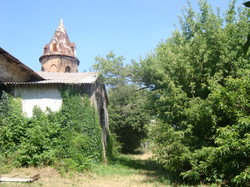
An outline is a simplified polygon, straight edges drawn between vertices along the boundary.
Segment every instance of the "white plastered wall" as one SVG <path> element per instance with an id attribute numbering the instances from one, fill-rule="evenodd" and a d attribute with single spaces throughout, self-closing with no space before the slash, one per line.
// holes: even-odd
<path id="1" fill-rule="evenodd" d="M 17 97 L 21 97 L 22 101 L 22 110 L 24 114 L 28 117 L 32 117 L 33 112 L 33 108 L 36 106 L 40 107 L 44 112 L 48 108 L 49 108 L 53 111 L 59 111 L 61 107 L 62 103 L 62 99 L 61 94 L 58 89 L 57 87 L 49 86 L 37 86 L 33 85 L 35 86 L 28 86 L 16 87 L 14 91 L 14 96 Z"/>

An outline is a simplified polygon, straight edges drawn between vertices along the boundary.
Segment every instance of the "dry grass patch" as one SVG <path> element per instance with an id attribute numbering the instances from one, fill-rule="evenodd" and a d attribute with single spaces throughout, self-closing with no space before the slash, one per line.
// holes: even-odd
<path id="1" fill-rule="evenodd" d="M 29 177 L 33 175 L 39 173 L 41 178 L 39 180 L 29 184 L 25 183 L 0 183 L 0 186 L 16 186 L 14 187 L 28 186 L 37 187 L 35 186 L 53 187 L 76 186 L 99 187 L 113 187 L 120 186 L 118 187 L 139 186 L 145 187 L 154 186 L 166 186 L 156 182 L 151 182 L 154 177 L 151 174 L 144 171 L 139 172 L 129 171 L 122 171 L 124 173 L 121 173 L 121 168 L 119 169 L 117 175 L 115 172 L 115 168 L 110 169 L 108 165 L 107 167 L 108 172 L 104 173 L 87 172 L 81 173 L 68 173 L 62 176 L 59 172 L 54 169 L 49 167 L 43 168 L 22 168 L 14 169 L 11 173 L 0 175 L 7 177 Z M 100 166 L 102 171 L 105 169 L 105 166 Z M 99 168 L 96 166 L 95 171 Z"/>
<path id="2" fill-rule="evenodd" d="M 55 169 L 50 167 L 38 168 L 18 168 L 14 169 L 6 174 L 0 171 L 0 175 L 6 177 L 28 177 L 32 176 L 36 174 L 40 174 L 40 179 L 34 182 L 28 184 L 26 183 L 0 183 L 0 187 L 20 187 L 24 186 L 37 187 L 69 187 L 73 186 L 78 187 L 141 187 L 164 187 L 179 186 L 177 185 L 172 185 L 169 181 L 164 178 L 159 168 L 154 161 L 150 152 L 144 154 L 130 155 L 124 155 L 119 157 L 114 161 L 108 165 L 103 165 L 101 164 L 93 166 L 91 171 L 86 171 L 82 173 L 67 173 L 61 174 Z"/>

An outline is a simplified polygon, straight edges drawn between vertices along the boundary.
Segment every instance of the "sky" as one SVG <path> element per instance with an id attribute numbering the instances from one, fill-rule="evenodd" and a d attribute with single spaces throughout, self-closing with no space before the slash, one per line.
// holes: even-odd
<path id="1" fill-rule="evenodd" d="M 130 63 L 133 58 L 137 62 L 141 58 L 145 58 L 147 54 L 153 52 L 157 45 L 171 36 L 172 32 L 178 27 L 178 16 L 181 16 L 183 8 L 187 6 L 187 0 L 0 0 L 0 16 L 1 20 L 0 29 L 0 46 L 15 57 L 35 71 L 40 71 L 41 65 L 38 58 L 43 55 L 43 49 L 45 44 L 49 43 L 62 18 L 69 37 L 70 41 L 76 43 L 77 53 L 77 57 L 80 61 L 78 72 L 91 71 L 92 66 L 95 62 L 94 58 L 97 56 L 104 56 L 112 51 L 118 56 L 123 56 L 125 59 L 124 63 Z M 219 7 L 222 13 L 227 9 L 229 0 L 208 0 L 209 4 L 214 8 Z M 189 0 L 196 11 L 198 6 L 197 0 Z M 240 6 L 246 0 L 238 0 L 236 5 Z"/>

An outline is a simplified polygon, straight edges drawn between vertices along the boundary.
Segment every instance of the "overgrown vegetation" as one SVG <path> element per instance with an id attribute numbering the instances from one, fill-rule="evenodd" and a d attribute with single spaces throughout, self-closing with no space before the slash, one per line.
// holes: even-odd
<path id="1" fill-rule="evenodd" d="M 45 166 L 52 165 L 58 169 L 62 169 L 64 171 L 81 171 L 90 167 L 92 163 L 100 162 L 102 158 L 101 129 L 94 107 L 90 106 L 90 102 L 87 96 L 81 97 L 81 95 L 70 91 L 63 91 L 63 103 L 61 111 L 55 113 L 48 110 L 45 114 L 39 108 L 35 108 L 33 114 L 33 118 L 27 118 L 22 115 L 21 103 L 19 99 L 15 99 L 4 92 L 1 97 L 0 108 L 0 150 L 1 148 L 0 159 L 2 163 L 9 164 L 19 167 L 28 166 Z"/>
<path id="2" fill-rule="evenodd" d="M 7 176 L 23 176 L 21 175 L 31 176 L 35 173 L 39 173 L 42 175 L 38 181 L 28 184 L 29 187 L 46 186 L 112 186 L 134 186 L 147 187 L 151 186 L 164 187 L 169 187 L 173 186 L 170 182 L 161 177 L 162 176 L 157 165 L 154 160 L 150 159 L 144 160 L 150 155 L 129 155 L 120 155 L 113 161 L 109 165 L 103 164 L 94 164 L 90 171 L 84 171 L 84 173 L 74 172 L 65 173 L 64 175 L 61 175 L 52 168 L 48 167 L 38 168 L 16 168 L 7 174 L 3 174 L 2 177 Z M 1 183 L 1 187 L 6 186 L 14 185 L 19 187 L 23 186 L 27 186 L 27 184 L 18 183 L 12 184 L 5 183 Z M 183 186 L 177 184 L 174 186 Z"/>
<path id="3" fill-rule="evenodd" d="M 249 52 L 245 54 L 243 46 L 246 42 L 249 31 L 249 10 L 245 8 L 235 9 L 235 1 L 231 1 L 224 18 L 213 12 L 206 0 L 199 0 L 200 11 L 196 13 L 189 4 L 180 20 L 180 29 L 175 31 L 171 37 L 158 45 L 154 52 L 138 64 L 139 70 L 137 76 L 137 80 L 144 83 L 151 91 L 151 105 L 158 122 L 154 125 L 151 135 L 156 146 L 155 150 L 156 156 L 160 164 L 173 175 L 175 180 L 183 180 L 190 183 L 198 183 L 202 181 L 206 183 L 217 183 L 230 185 L 249 186 L 250 182 L 250 135 L 250 96 L 249 81 L 250 71 Z"/>
<path id="4" fill-rule="evenodd" d="M 235 0 L 230 1 L 227 12 L 222 15 L 219 11 L 215 13 L 206 0 L 199 0 L 199 11 L 195 13 L 190 2 L 183 12 L 183 16 L 180 19 L 180 27 L 173 32 L 172 36 L 157 46 L 154 52 L 143 59 L 138 63 L 134 62 L 130 65 L 123 66 L 122 62 L 123 58 L 115 58 L 113 53 L 107 55 L 107 58 L 97 58 L 97 63 L 94 68 L 103 73 L 104 80 L 114 83 L 109 91 L 111 128 L 118 135 L 118 139 L 124 148 L 139 137 L 134 130 L 141 127 L 137 117 L 147 119 L 141 123 L 143 127 L 147 127 L 146 122 L 149 118 L 145 116 L 150 115 L 153 122 L 149 135 L 154 143 L 156 157 L 167 173 L 171 174 L 173 180 L 182 181 L 193 184 L 204 183 L 215 183 L 234 186 L 250 186 L 250 143 L 249 139 L 250 125 L 250 90 L 249 83 L 250 69 L 249 52 L 246 47 L 249 33 L 249 9 L 242 7 L 236 9 Z M 129 106 L 135 106 L 135 111 Z M 131 93 L 139 93 L 139 96 Z M 135 90 L 131 91 L 133 85 Z M 132 126 L 133 131 L 129 132 Z"/>
<path id="5" fill-rule="evenodd" d="M 121 151 L 126 153 L 135 151 L 141 144 L 144 139 L 148 137 L 153 141 L 155 155 L 159 164 L 164 168 L 166 173 L 175 181 L 191 184 L 203 183 L 230 186 L 250 186 L 250 70 L 249 51 L 245 44 L 248 39 L 250 25 L 249 20 L 250 16 L 249 9 L 241 7 L 236 9 L 235 0 L 230 1 L 227 12 L 222 17 L 219 11 L 215 13 L 206 0 L 199 0 L 199 11 L 195 12 L 189 2 L 180 19 L 180 28 L 173 32 L 172 36 L 157 46 L 154 52 L 138 63 L 134 62 L 130 65 L 124 65 L 122 56 L 116 57 L 112 51 L 105 57 L 97 57 L 93 68 L 102 73 L 103 79 L 108 86 L 109 100 L 110 128 L 114 136 L 108 138 L 108 155 L 115 160 L 113 156 L 117 147 L 116 140 L 120 143 Z M 57 165 L 69 169 L 81 170 L 89 167 L 90 163 L 100 161 L 101 157 L 100 131 L 94 110 L 89 106 L 89 102 L 74 94 L 64 92 L 64 104 L 60 113 L 43 114 L 38 108 L 34 112 L 34 116 L 31 120 L 21 116 L 20 101 L 9 98 L 6 94 L 2 95 L 0 106 L 0 135 L 1 161 L 12 162 L 18 166 L 35 165 Z M 148 125 L 151 118 L 152 124 Z"/>
<path id="6" fill-rule="evenodd" d="M 124 65 L 123 62 L 124 58 L 121 56 L 117 57 L 112 51 L 104 57 L 96 57 L 96 64 L 93 65 L 93 68 L 101 73 L 104 82 L 107 86 L 108 90 L 109 102 L 109 116 L 110 130 L 114 136 L 114 140 L 121 145 L 119 147 L 122 153 L 132 153 L 136 151 L 136 149 L 140 147 L 142 142 L 147 136 L 147 126 L 149 123 L 150 115 L 146 106 L 147 104 L 147 94 L 149 93 L 144 90 L 138 91 L 139 87 L 130 80 L 130 70 L 129 66 Z"/>

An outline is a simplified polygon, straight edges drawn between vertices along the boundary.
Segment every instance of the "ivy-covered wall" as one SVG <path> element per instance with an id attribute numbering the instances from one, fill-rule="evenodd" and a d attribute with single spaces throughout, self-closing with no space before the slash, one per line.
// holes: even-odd
<path id="1" fill-rule="evenodd" d="M 28 84 L 30 83 L 22 84 L 13 84 L 9 83 L 7 87 L 11 90 L 11 94 L 15 97 L 19 97 L 22 98 L 22 108 L 24 115 L 31 117 L 34 106 L 38 106 L 40 108 L 44 111 L 49 108 L 54 112 L 59 111 L 62 105 L 62 97 L 61 90 L 67 90 L 83 96 L 85 93 L 90 99 L 91 104 L 95 107 L 98 113 L 100 125 L 105 129 L 105 133 L 109 132 L 108 111 L 107 109 L 108 105 L 108 99 L 106 93 L 105 87 L 98 79 L 95 83 L 91 84 L 66 84 L 62 83 L 58 84 Z"/>
<path id="2" fill-rule="evenodd" d="M 84 98 L 79 92 L 63 89 L 62 92 L 63 103 L 60 112 L 53 112 L 48 109 L 46 113 L 42 112 L 40 108 L 34 108 L 33 115 L 30 119 L 22 115 L 21 98 L 14 98 L 5 92 L 1 92 L 0 109 L 0 164 L 10 164 L 16 166 L 38 166 L 51 165 L 58 168 L 68 170 L 75 170 L 80 171 L 90 167 L 91 163 L 98 162 L 102 160 L 101 128 L 96 110 L 90 103 L 88 96 L 84 95 Z"/>

